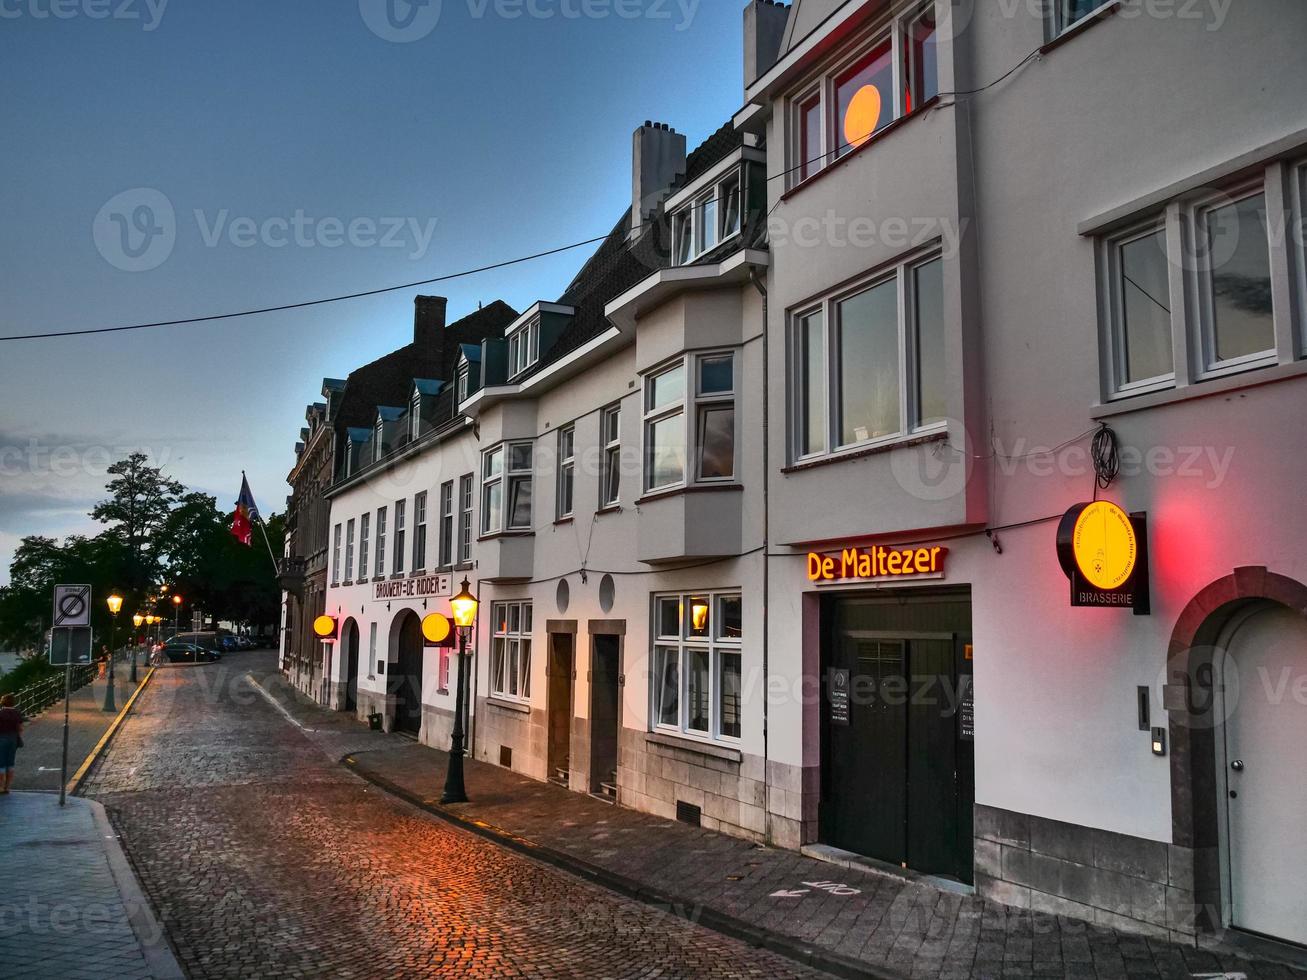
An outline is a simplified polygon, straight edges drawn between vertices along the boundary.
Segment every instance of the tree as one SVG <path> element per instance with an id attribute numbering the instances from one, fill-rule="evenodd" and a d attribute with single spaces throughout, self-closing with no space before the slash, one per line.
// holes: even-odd
<path id="1" fill-rule="evenodd" d="M 127 577 L 120 586 L 140 598 L 158 580 L 165 546 L 160 536 L 177 501 L 186 490 L 182 484 L 163 475 L 162 468 L 149 466 L 147 455 L 137 452 L 109 466 L 108 473 L 112 478 L 106 486 L 111 497 L 97 505 L 91 512 L 92 518 L 109 526 L 107 532 L 125 544 L 130 559 Z"/>

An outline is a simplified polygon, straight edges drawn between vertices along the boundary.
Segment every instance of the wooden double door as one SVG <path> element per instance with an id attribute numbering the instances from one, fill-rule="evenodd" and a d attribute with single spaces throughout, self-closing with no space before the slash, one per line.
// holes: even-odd
<path id="1" fill-rule="evenodd" d="M 974 698 L 971 680 L 970 601 L 964 594 L 908 597 L 834 596 L 823 604 L 823 752 L 820 828 L 824 843 L 903 867 L 968 883 L 972 882 L 972 813 L 974 797 Z"/>

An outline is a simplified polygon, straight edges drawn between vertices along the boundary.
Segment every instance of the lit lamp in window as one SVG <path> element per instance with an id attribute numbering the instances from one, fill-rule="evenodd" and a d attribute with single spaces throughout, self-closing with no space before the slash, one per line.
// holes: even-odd
<path id="1" fill-rule="evenodd" d="M 467 638 L 475 624 L 478 605 L 478 600 L 470 591 L 468 578 L 464 577 L 460 592 L 451 599 L 452 617 L 459 633 L 458 665 L 455 714 L 445 786 L 441 802 L 447 804 L 468 802 L 464 782 L 464 741 L 465 737 L 464 716 L 466 710 L 467 662 Z"/>
<path id="2" fill-rule="evenodd" d="M 112 617 L 109 648 L 109 660 L 107 668 L 107 683 L 104 703 L 103 707 L 106 712 L 116 711 L 114 692 L 114 647 L 116 628 L 116 621 L 122 607 L 123 599 L 120 595 L 112 594 L 105 601 Z"/>
<path id="3" fill-rule="evenodd" d="M 707 603 L 700 599 L 694 599 L 691 603 L 691 623 L 695 631 L 704 631 L 707 622 L 709 613 L 709 607 Z"/>

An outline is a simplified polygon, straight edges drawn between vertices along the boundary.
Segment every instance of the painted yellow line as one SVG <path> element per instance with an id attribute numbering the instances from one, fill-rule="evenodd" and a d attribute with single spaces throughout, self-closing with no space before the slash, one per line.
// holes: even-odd
<path id="1" fill-rule="evenodd" d="M 74 795 L 94 763 L 107 747 L 133 706 L 135 701 L 148 684 L 157 668 L 152 666 L 99 741 L 66 785 L 65 790 L 66 795 Z"/>

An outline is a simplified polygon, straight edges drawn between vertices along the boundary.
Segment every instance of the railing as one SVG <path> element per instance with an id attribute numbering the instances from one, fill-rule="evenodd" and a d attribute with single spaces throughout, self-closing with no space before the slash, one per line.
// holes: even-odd
<path id="1" fill-rule="evenodd" d="M 15 695 L 15 706 L 25 718 L 33 717 L 64 697 L 65 685 L 65 677 L 62 672 L 21 689 Z M 79 690 L 93 679 L 98 673 L 98 664 L 73 666 L 70 687 L 71 691 Z"/>

